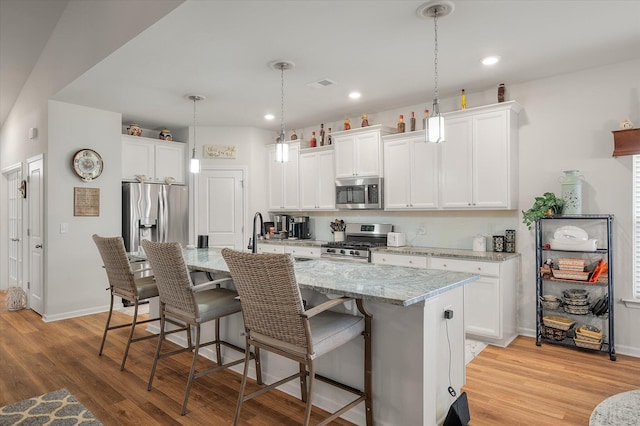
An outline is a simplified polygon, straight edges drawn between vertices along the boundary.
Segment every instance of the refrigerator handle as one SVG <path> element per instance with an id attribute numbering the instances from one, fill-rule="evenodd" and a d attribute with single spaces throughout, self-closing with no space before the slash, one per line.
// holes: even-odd
<path id="1" fill-rule="evenodd" d="M 167 216 L 167 207 L 166 198 L 167 196 L 164 185 L 163 185 L 160 191 L 158 199 L 158 221 L 157 226 L 158 242 L 167 242 Z"/>

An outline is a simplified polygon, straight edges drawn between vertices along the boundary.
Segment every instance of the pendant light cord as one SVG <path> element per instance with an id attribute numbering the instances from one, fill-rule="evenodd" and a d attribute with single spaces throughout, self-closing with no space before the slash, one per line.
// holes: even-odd
<path id="1" fill-rule="evenodd" d="M 280 68 L 281 68 L 281 124 L 280 135 L 281 143 L 285 143 L 284 117 L 284 72 L 286 65 L 283 63 Z"/>
<path id="2" fill-rule="evenodd" d="M 195 158 L 196 150 L 196 103 L 198 99 L 198 97 L 194 96 L 193 99 L 193 122 L 194 126 L 193 132 L 194 140 L 193 145 L 192 158 Z"/>
<path id="3" fill-rule="evenodd" d="M 434 14 L 434 71 L 434 94 L 433 111 L 435 115 L 439 115 L 439 106 L 438 75 L 438 16 L 439 12 L 436 10 Z"/>

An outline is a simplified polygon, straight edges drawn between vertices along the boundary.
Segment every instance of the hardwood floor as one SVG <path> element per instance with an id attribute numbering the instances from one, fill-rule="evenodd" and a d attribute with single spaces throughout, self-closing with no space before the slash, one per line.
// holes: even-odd
<path id="1" fill-rule="evenodd" d="M 152 392 L 147 392 L 146 387 L 156 341 L 152 339 L 132 344 L 125 371 L 118 371 L 126 336 L 125 330 L 110 332 L 103 357 L 96 356 L 107 314 L 99 314 L 49 323 L 42 322 L 40 316 L 29 310 L 7 312 L 4 303 L 4 294 L 0 294 L 0 406 L 66 387 L 106 425 L 231 425 L 241 376 L 229 370 L 213 374 L 194 382 L 186 416 L 179 415 L 190 357 L 187 353 L 160 362 Z M 581 351 L 548 344 L 537 347 L 531 338 L 519 337 L 508 348 L 486 347 L 467 367 L 467 383 L 464 389 L 468 394 L 471 416 L 471 426 L 500 425 L 587 425 L 592 409 L 604 399 L 619 392 L 640 388 L 640 359 L 618 355 L 617 362 L 610 361 L 607 354 Z M 242 425 L 298 425 L 302 418 L 305 406 L 297 399 L 280 392 L 269 392 L 243 405 Z M 317 421 L 325 413 L 314 408 L 312 423 Z M 126 321 L 129 317 L 117 312 L 116 320 Z M 334 425 L 348 425 L 352 423 L 340 420 Z"/>

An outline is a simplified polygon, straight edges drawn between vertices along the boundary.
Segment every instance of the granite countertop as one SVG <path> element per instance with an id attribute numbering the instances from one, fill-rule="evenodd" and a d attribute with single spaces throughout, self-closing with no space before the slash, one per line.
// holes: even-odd
<path id="1" fill-rule="evenodd" d="M 474 274 L 373 264 L 347 261 L 319 259 L 296 260 L 295 269 L 296 278 L 301 289 L 310 289 L 324 294 L 350 296 L 378 302 L 404 306 L 408 306 L 428 299 L 467 283 L 477 280 L 479 276 Z M 185 261 L 190 268 L 208 271 L 229 271 L 219 248 L 184 250 Z"/>
<path id="2" fill-rule="evenodd" d="M 511 259 L 511 258 L 520 257 L 520 253 L 495 252 L 489 251 L 481 252 L 463 249 L 436 248 L 432 247 L 402 246 L 404 247 L 378 247 L 370 249 L 372 252 L 405 255 L 436 257 L 458 258 L 462 260 L 492 261 L 499 262 Z M 267 244 L 318 247 L 327 242 L 326 241 L 307 239 L 284 239 L 280 240 L 276 239 L 267 239 L 263 240 L 258 240 L 260 244 L 265 243 Z"/>

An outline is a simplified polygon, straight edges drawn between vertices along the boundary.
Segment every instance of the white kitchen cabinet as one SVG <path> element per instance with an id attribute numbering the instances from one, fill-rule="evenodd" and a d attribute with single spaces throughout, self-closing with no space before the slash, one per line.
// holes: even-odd
<path id="1" fill-rule="evenodd" d="M 291 254 L 295 257 L 306 258 L 320 258 L 321 254 L 321 248 L 316 246 L 310 247 L 312 246 L 290 245 L 285 245 L 284 251 Z"/>
<path id="2" fill-rule="evenodd" d="M 305 149 L 300 151 L 299 163 L 300 183 L 300 207 L 304 210 L 335 210 L 335 177 L 334 152 L 333 145 L 315 148 Z"/>
<path id="3" fill-rule="evenodd" d="M 398 266 L 426 269 L 428 265 L 428 258 L 425 256 L 418 256 L 399 254 L 393 254 L 377 252 L 371 252 L 371 263 L 378 264 Z"/>
<path id="4" fill-rule="evenodd" d="M 433 269 L 480 274 L 480 279 L 464 285 L 464 301 L 465 329 L 467 337 L 474 338 L 492 344 L 505 347 L 517 336 L 517 318 L 516 295 L 519 258 L 513 258 L 500 262 L 488 262 L 434 257 L 430 259 L 429 267 Z"/>
<path id="5" fill-rule="evenodd" d="M 282 163 L 276 161 L 275 145 L 268 146 L 268 202 L 269 210 L 273 211 L 284 210 L 289 211 L 294 210 L 298 210 L 300 206 L 299 199 L 299 159 L 300 143 L 289 143 L 289 161 Z"/>
<path id="6" fill-rule="evenodd" d="M 517 209 L 518 167 L 518 114 L 522 107 L 514 101 L 443 114 L 445 118 L 446 140 L 440 147 L 440 195 L 441 207 L 445 209 Z"/>
<path id="7" fill-rule="evenodd" d="M 424 130 L 414 132 L 382 136 L 384 157 L 384 190 L 385 210 L 428 209 L 435 209 L 439 208 L 438 197 L 439 152 L 440 144 L 426 143 Z"/>
<path id="8" fill-rule="evenodd" d="M 333 133 L 333 138 L 335 149 L 335 173 L 337 178 L 344 177 L 351 177 L 382 176 L 383 172 L 383 160 L 382 153 L 381 136 L 391 133 L 392 129 L 381 125 L 372 126 Z"/>
<path id="9" fill-rule="evenodd" d="M 122 135 L 122 179 L 128 181 L 137 180 L 136 175 L 146 175 L 149 182 L 165 182 L 168 178 L 172 178 L 175 183 L 185 184 L 185 144 L 178 142 L 171 142 L 127 135 Z"/>
<path id="10" fill-rule="evenodd" d="M 281 254 L 285 253 L 285 246 L 283 245 L 278 244 L 258 243 L 257 250 L 258 253 L 262 253 Z"/>

